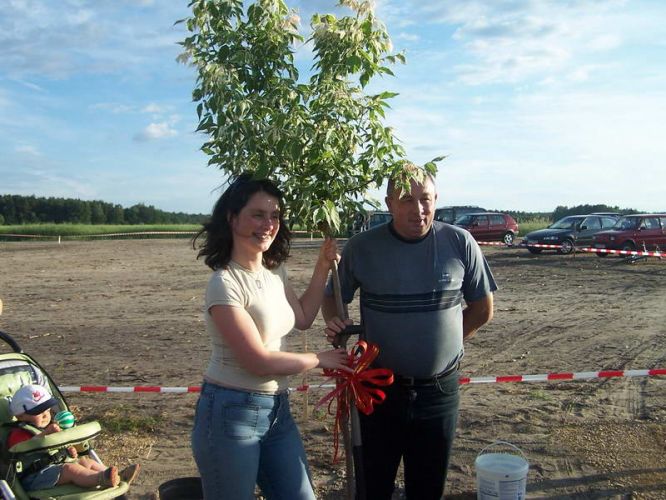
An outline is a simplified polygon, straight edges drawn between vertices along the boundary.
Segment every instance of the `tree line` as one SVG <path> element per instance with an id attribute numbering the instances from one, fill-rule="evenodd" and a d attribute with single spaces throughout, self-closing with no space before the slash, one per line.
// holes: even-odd
<path id="1" fill-rule="evenodd" d="M 621 208 L 617 206 L 611 206 L 603 204 L 591 205 L 586 204 L 569 207 L 565 206 L 557 206 L 552 215 L 552 220 L 556 221 L 566 216 L 575 215 L 583 215 L 598 212 L 610 212 L 624 214 L 638 213 L 638 210 L 629 208 Z"/>
<path id="2" fill-rule="evenodd" d="M 600 212 L 610 212 L 624 215 L 625 214 L 638 213 L 638 210 L 629 208 L 621 208 L 617 206 L 612 206 L 604 204 L 582 204 L 569 207 L 567 206 L 558 206 L 551 212 L 537 212 L 521 211 L 498 209 L 493 209 L 488 211 L 506 213 L 510 215 L 519 223 L 529 222 L 537 220 L 549 220 L 553 222 L 557 221 L 564 217 L 574 215 L 583 215 Z"/>
<path id="3" fill-rule="evenodd" d="M 206 215 L 163 211 L 150 205 L 137 204 L 125 209 L 121 205 L 95 200 L 89 201 L 67 198 L 44 197 L 13 195 L 0 195 L 0 224 L 9 225 L 40 223 L 103 224 L 200 224 L 206 219 Z"/>
<path id="4" fill-rule="evenodd" d="M 202 224 L 208 216 L 201 214 L 190 214 L 179 212 L 168 212 L 140 203 L 124 209 L 121 205 L 98 201 L 86 201 L 78 199 L 13 195 L 0 195 L 0 224 L 10 225 L 36 223 L 108 224 Z M 602 204 L 591 205 L 584 204 L 570 207 L 566 206 L 557 206 L 553 212 L 534 212 L 503 210 L 496 211 L 510 213 L 519 223 L 537 219 L 548 219 L 555 221 L 570 215 L 586 214 L 594 212 L 637 213 L 637 210 Z"/>

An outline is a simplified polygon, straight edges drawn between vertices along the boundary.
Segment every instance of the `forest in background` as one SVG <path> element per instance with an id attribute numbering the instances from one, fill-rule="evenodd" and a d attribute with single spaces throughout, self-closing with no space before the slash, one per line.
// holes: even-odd
<path id="1" fill-rule="evenodd" d="M 167 212 L 150 205 L 138 204 L 125 208 L 120 205 L 97 200 L 87 201 L 79 199 L 14 195 L 0 195 L 0 225 L 13 225 L 51 223 L 60 224 L 127 225 L 150 224 L 202 224 L 208 216 L 204 214 L 190 214 L 179 212 Z M 637 209 L 623 208 L 602 204 L 583 204 L 574 206 L 557 206 L 553 212 L 535 212 L 495 209 L 491 211 L 508 213 L 520 223 L 544 220 L 556 221 L 565 216 L 598 212 L 637 213 Z"/>
<path id="2" fill-rule="evenodd" d="M 208 217 L 203 214 L 190 214 L 179 212 L 167 212 L 150 205 L 138 204 L 125 208 L 120 205 L 97 200 L 87 201 L 78 199 L 13 195 L 0 195 L 0 225 L 14 225 L 44 223 L 69 224 L 88 224 L 101 225 L 105 224 L 120 225 L 153 224 L 200 224 Z"/>

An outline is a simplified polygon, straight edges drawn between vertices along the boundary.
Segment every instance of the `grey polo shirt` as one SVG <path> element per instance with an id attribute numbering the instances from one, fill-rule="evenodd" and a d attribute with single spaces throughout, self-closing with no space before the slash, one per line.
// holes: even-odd
<path id="1" fill-rule="evenodd" d="M 424 238 L 416 241 L 408 241 L 400 238 L 389 223 L 358 234 L 350 239 L 345 246 L 339 268 L 343 303 L 350 303 L 359 288 L 361 316 L 365 331 L 365 340 L 379 344 L 380 353 L 375 365 L 392 369 L 397 374 L 422 378 L 432 376 L 449 368 L 461 357 L 463 352 L 462 313 L 463 299 L 468 302 L 479 300 L 497 289 L 492 273 L 478 245 L 468 232 L 458 227 L 435 221 L 431 230 Z M 329 280 L 327 294 L 332 295 L 332 284 Z"/>

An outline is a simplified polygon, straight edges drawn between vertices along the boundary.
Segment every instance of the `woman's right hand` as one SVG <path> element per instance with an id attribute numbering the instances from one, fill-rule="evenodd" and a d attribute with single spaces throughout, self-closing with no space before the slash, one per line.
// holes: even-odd
<path id="1" fill-rule="evenodd" d="M 352 373 L 353 371 L 349 366 L 349 355 L 345 349 L 340 348 L 332 350 L 319 352 L 316 355 L 319 362 L 317 366 L 319 368 L 336 369 L 346 371 Z"/>
<path id="2" fill-rule="evenodd" d="M 350 319 L 342 320 L 338 317 L 334 316 L 326 323 L 325 334 L 329 343 L 334 344 L 337 335 L 348 325 L 352 325 L 353 321 Z"/>

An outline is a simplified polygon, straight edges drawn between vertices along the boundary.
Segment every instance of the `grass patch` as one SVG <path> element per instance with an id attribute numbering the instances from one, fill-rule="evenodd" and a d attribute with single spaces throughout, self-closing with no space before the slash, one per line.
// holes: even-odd
<path id="1" fill-rule="evenodd" d="M 161 416 L 157 417 L 155 416 L 139 415 L 133 407 L 126 405 L 121 405 L 107 410 L 103 414 L 95 416 L 94 419 L 98 421 L 105 432 L 116 434 L 120 434 L 129 432 L 134 433 L 154 433 L 165 425 L 165 419 Z"/>
<path id="2" fill-rule="evenodd" d="M 519 223 L 519 235 L 523 236 L 528 233 L 534 231 L 548 227 L 553 222 L 548 219 L 538 219 L 530 220 L 529 222 L 525 222 Z"/>
<path id="3" fill-rule="evenodd" d="M 530 391 L 529 396 L 529 397 L 534 400 L 547 401 L 552 400 L 552 396 L 546 391 L 543 389 L 537 389 Z"/>
<path id="4" fill-rule="evenodd" d="M 6 225 L 0 225 L 0 240 L 17 241 L 12 237 L 2 238 L 6 234 L 38 236 L 42 239 L 81 239 L 92 238 L 97 235 L 131 234 L 127 236 L 113 236 L 118 239 L 144 237 L 157 238 L 161 237 L 174 238 L 191 238 L 194 234 L 150 235 L 138 235 L 132 236 L 131 233 L 159 232 L 181 232 L 192 233 L 197 232 L 203 227 L 199 224 L 162 224 L 112 225 L 68 224 L 61 224 L 48 223 L 44 224 Z M 298 232 L 293 233 L 292 238 L 309 238 L 312 234 L 316 237 L 321 237 L 318 233 L 303 233 L 296 229 L 291 229 Z M 26 241 L 22 237 L 20 241 Z"/>

